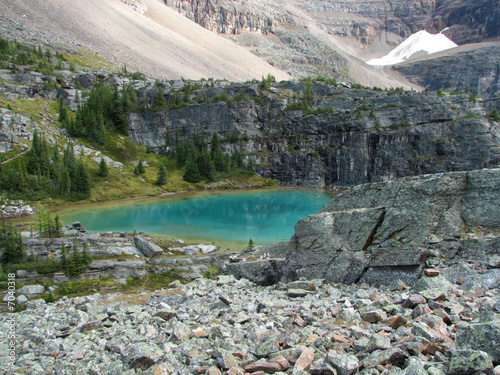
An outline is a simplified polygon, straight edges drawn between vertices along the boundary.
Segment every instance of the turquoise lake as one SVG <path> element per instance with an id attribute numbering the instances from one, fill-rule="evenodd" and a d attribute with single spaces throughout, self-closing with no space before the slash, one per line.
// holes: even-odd
<path id="1" fill-rule="evenodd" d="M 85 206 L 69 213 L 60 213 L 62 224 L 70 224 L 76 221 L 82 222 L 90 232 L 131 232 L 135 231 L 184 239 L 191 239 L 207 241 L 222 241 L 236 243 L 248 243 L 250 238 L 258 245 L 279 241 L 288 241 L 294 233 L 294 225 L 301 219 L 320 210 L 332 197 L 322 190 L 312 189 L 267 189 L 263 190 L 202 192 L 179 194 L 166 197 L 143 200 L 135 200 Z"/>

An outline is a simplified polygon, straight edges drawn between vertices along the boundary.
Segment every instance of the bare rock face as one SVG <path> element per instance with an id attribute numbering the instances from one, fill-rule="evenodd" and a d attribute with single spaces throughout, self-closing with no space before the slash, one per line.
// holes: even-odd
<path id="1" fill-rule="evenodd" d="M 467 89 L 475 95 L 480 95 L 484 98 L 493 98 L 500 95 L 500 79 L 499 75 L 498 62 L 500 58 L 500 45 L 494 45 L 492 46 L 481 46 L 477 48 L 448 56 L 432 59 L 425 59 L 421 61 L 413 62 L 408 62 L 396 65 L 393 68 L 406 76 L 410 81 L 432 90 L 436 90 L 440 89 L 454 91 L 463 91 Z"/>
<path id="2" fill-rule="evenodd" d="M 196 22 L 205 28 L 209 30 L 224 34 L 239 34 L 243 32 L 254 32 L 262 34 L 267 34 L 272 31 L 273 23 L 273 12 L 271 8 L 266 8 L 265 3 L 255 2 L 259 5 L 255 6 L 252 2 L 227 2 L 223 0 L 164 0 L 164 3 L 168 6 L 175 9 L 188 18 Z"/>
<path id="3" fill-rule="evenodd" d="M 473 101 L 468 95 L 448 95 L 441 97 L 432 92 L 382 92 L 346 89 L 319 83 L 313 84 L 315 114 L 305 113 L 301 110 L 286 110 L 293 94 L 301 96 L 304 91 L 304 83 L 280 83 L 273 88 L 285 96 L 276 98 L 252 85 L 237 85 L 197 90 L 195 95 L 211 99 L 225 91 L 231 99 L 241 92 L 249 95 L 248 101 L 240 101 L 196 104 L 174 111 L 133 113 L 128 116 L 130 138 L 138 144 L 153 147 L 164 147 L 167 130 L 173 136 L 178 128 L 181 139 L 193 139 L 196 132 L 203 131 L 208 141 L 216 132 L 221 139 L 228 138 L 234 132 L 247 135 L 242 151 L 246 156 L 245 163 L 251 158 L 259 175 L 279 181 L 281 185 L 314 187 L 333 186 L 346 187 L 364 183 L 385 181 L 407 176 L 492 167 L 500 164 L 500 125 L 486 117 L 491 110 L 500 108 L 500 98 Z M 224 151 L 232 152 L 236 144 L 224 141 Z M 172 156 L 175 147 L 168 145 L 161 151 Z M 265 97 L 264 105 L 257 104 L 257 98 Z"/>
<path id="4" fill-rule="evenodd" d="M 296 224 L 295 234 L 289 242 L 286 256 L 278 255 L 281 260 L 279 271 L 274 270 L 273 278 L 288 281 L 304 278 L 319 278 L 338 283 L 362 283 L 390 285 L 397 286 L 398 279 L 412 285 L 418 279 L 425 264 L 433 262 L 433 257 L 444 257 L 448 260 L 473 259 L 486 262 L 488 255 L 487 242 L 499 237 L 494 234 L 500 227 L 500 169 L 486 169 L 474 171 L 438 174 L 399 179 L 391 182 L 360 185 L 337 196 L 318 213 L 301 220 Z M 481 228 L 485 233 L 474 238 L 483 245 L 483 251 L 473 256 L 462 251 L 470 240 L 464 228 Z M 275 245 L 271 245 L 257 251 L 268 256 L 262 262 L 272 262 Z M 245 262 L 231 264 L 228 270 L 245 269 Z M 278 252 L 283 255 L 283 248 Z"/>

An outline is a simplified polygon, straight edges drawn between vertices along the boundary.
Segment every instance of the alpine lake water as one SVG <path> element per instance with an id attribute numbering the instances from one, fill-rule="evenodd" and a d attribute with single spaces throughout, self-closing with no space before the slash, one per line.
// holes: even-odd
<path id="1" fill-rule="evenodd" d="M 242 248 L 252 239 L 256 246 L 273 242 L 288 241 L 294 233 L 294 226 L 300 219 L 319 211 L 333 197 L 322 189 L 279 189 L 190 192 L 161 197 L 104 203 L 87 204 L 73 207 L 68 211 L 63 209 L 59 214 L 62 224 L 71 224 L 76 221 L 82 222 L 89 232 L 141 232 L 194 242 L 237 244 Z"/>

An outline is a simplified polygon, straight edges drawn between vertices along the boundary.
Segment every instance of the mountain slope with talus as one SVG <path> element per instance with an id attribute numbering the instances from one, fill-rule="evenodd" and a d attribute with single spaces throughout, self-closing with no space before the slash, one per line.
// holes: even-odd
<path id="1" fill-rule="evenodd" d="M 271 73 L 279 79 L 288 79 L 288 75 L 241 47 L 216 34 L 205 29 L 155 0 L 143 0 L 139 2 L 111 0 L 89 0 L 74 2 L 55 0 L 21 0 L 13 2 L 2 0 L 0 4 L 1 23 L 0 32 L 5 36 L 39 44 L 62 45 L 76 48 L 85 47 L 99 55 L 114 62 L 118 65 L 125 65 L 156 78 L 180 78 L 197 79 L 207 77 L 240 81 L 261 77 Z"/>

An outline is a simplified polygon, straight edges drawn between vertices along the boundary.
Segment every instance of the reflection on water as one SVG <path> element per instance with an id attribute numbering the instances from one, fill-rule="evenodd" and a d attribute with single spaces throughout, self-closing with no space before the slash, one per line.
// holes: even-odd
<path id="1" fill-rule="evenodd" d="M 322 191 L 301 189 L 273 190 L 218 193 L 200 193 L 195 195 L 174 197 L 138 203 L 125 202 L 117 206 L 86 209 L 60 216 L 65 225 L 79 220 L 92 232 L 120 231 L 131 232 L 135 230 L 158 235 L 169 235 L 180 238 L 193 238 L 203 240 L 246 242 L 251 238 L 258 244 L 288 240 L 293 235 L 295 223 L 302 218 L 319 210 L 332 198 Z"/>

